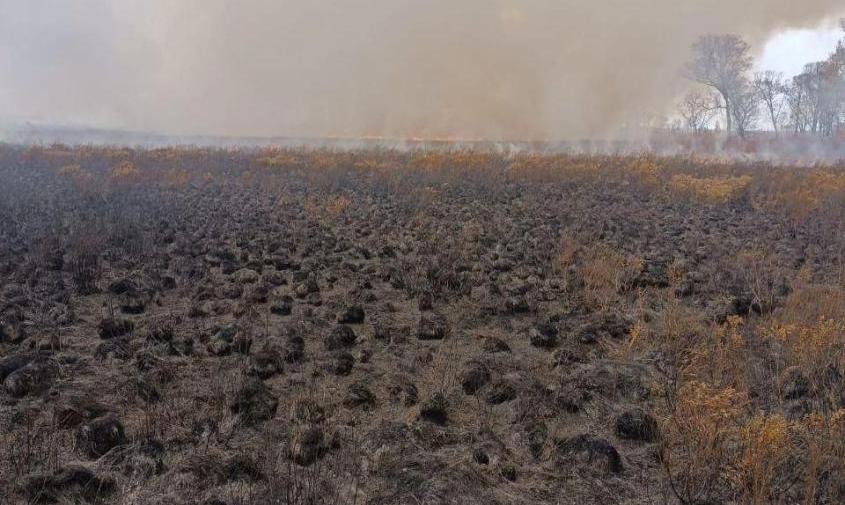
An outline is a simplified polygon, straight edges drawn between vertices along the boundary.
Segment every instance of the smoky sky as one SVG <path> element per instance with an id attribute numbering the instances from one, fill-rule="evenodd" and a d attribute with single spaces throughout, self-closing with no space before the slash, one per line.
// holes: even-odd
<path id="1" fill-rule="evenodd" d="M 607 135 L 652 113 L 667 112 L 684 83 L 678 74 L 694 38 L 703 33 L 738 33 L 760 49 L 767 36 L 777 30 L 815 26 L 823 20 L 844 15 L 840 0 L 177 0 L 0 0 L 0 121 L 36 121 L 164 132 L 248 136 L 398 136 L 521 139 L 556 139 Z"/>

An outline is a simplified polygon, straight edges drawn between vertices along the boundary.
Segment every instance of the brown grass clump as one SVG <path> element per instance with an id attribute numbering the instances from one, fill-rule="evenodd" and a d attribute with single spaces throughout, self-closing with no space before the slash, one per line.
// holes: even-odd
<path id="1" fill-rule="evenodd" d="M 563 283 L 563 290 L 568 293 L 570 289 L 571 277 L 571 273 L 576 260 L 580 247 L 578 242 L 571 234 L 565 234 L 561 240 L 562 244 L 556 258 L 555 267 L 562 279 Z"/>
<path id="2" fill-rule="evenodd" d="M 689 349 L 689 354 L 682 372 L 684 376 L 697 380 L 705 380 L 710 384 L 726 387 L 741 388 L 746 385 L 745 368 L 749 360 L 748 339 L 743 333 L 744 320 L 737 316 L 730 316 L 725 324 L 711 329 L 706 333 L 706 337 L 702 339 Z"/>
<path id="3" fill-rule="evenodd" d="M 316 221 L 325 224 L 330 224 L 336 221 L 353 202 L 350 198 L 342 194 L 340 195 L 334 195 L 323 198 L 310 198 L 305 201 L 304 206 L 307 214 Z"/>
<path id="4" fill-rule="evenodd" d="M 110 169 L 109 174 L 110 178 L 116 181 L 135 181 L 140 177 L 141 171 L 132 161 L 125 161 L 116 165 Z"/>
<path id="5" fill-rule="evenodd" d="M 598 244 L 587 248 L 583 252 L 584 259 L 580 271 L 581 276 L 584 283 L 586 299 L 588 303 L 601 310 L 608 309 L 617 296 L 630 290 L 637 274 L 642 270 L 642 259 L 637 257 L 629 256 L 619 252 L 604 244 Z M 560 260 L 567 260 L 566 256 Z"/>
<path id="6" fill-rule="evenodd" d="M 754 179 L 749 176 L 727 177 L 709 177 L 701 178 L 689 175 L 678 174 L 672 176 L 669 182 L 669 188 L 675 194 L 695 200 L 707 203 L 725 203 L 737 200 L 743 195 Z"/>

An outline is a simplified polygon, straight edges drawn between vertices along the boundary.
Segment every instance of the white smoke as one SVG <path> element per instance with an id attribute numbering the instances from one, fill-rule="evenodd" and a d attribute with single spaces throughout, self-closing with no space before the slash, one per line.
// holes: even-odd
<path id="1" fill-rule="evenodd" d="M 841 0 L 506 0 L 31 0 L 0 0 L 0 115 L 10 118 L 178 133 L 269 136 L 411 136 L 512 139 L 556 139 L 605 136 L 646 114 L 665 112 L 674 103 L 681 82 L 677 74 L 693 39 L 703 33 L 739 33 L 760 48 L 768 35 L 779 29 L 807 27 L 844 14 Z"/>

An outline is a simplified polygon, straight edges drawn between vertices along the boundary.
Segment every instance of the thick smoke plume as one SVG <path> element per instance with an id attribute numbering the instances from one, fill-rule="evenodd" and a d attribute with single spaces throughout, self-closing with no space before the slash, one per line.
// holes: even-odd
<path id="1" fill-rule="evenodd" d="M 550 140 L 608 136 L 652 113 L 669 110 L 683 84 L 677 73 L 694 38 L 705 32 L 741 34 L 758 47 L 776 29 L 816 26 L 820 21 L 842 15 L 842 0 L 182 0 L 42 0 L 36 1 L 0 0 L 0 120 L 31 120 L 183 133 L 267 136 L 407 136 Z"/>

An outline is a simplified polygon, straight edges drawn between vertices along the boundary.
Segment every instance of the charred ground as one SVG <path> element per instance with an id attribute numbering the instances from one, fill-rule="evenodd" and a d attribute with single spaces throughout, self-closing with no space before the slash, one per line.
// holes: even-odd
<path id="1" fill-rule="evenodd" d="M 508 157 L 479 152 L 126 149 L 1 146 L 0 153 L 0 497 L 4 502 L 246 504 L 297 503 L 634 503 L 840 503 L 845 497 L 845 262 L 845 172 L 841 166 L 789 167 L 680 158 L 518 155 Z"/>

